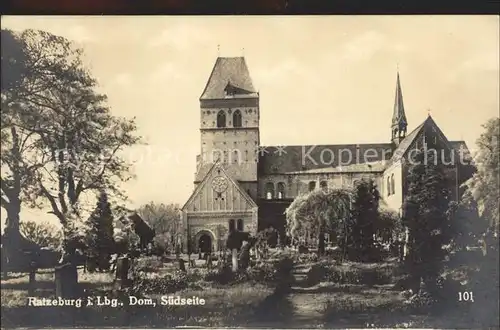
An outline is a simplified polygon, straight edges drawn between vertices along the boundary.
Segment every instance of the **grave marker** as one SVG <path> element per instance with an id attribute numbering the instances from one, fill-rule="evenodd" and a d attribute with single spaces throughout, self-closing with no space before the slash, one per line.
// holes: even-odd
<path id="1" fill-rule="evenodd" d="M 77 295 L 78 281 L 78 276 L 77 269 L 76 265 L 70 263 L 66 263 L 55 267 L 55 276 L 56 296 L 63 298 L 73 298 Z"/>
<path id="2" fill-rule="evenodd" d="M 127 257 L 121 257 L 117 259 L 116 266 L 115 280 L 115 284 L 119 289 L 123 289 L 124 287 L 128 285 L 129 281 L 128 280 L 128 275 L 130 267 L 130 259 Z"/>

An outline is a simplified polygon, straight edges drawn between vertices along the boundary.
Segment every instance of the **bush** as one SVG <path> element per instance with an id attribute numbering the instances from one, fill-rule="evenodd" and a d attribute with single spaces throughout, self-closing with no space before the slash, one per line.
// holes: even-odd
<path id="1" fill-rule="evenodd" d="M 312 286 L 317 284 L 323 280 L 326 277 L 327 273 L 327 269 L 324 265 L 316 264 L 317 265 L 313 265 L 307 273 L 307 277 L 306 279 L 308 286 Z"/>
<path id="2" fill-rule="evenodd" d="M 388 284 L 392 282 L 392 272 L 388 272 L 383 269 L 357 269 L 347 270 L 339 269 L 335 267 L 327 268 L 325 278 L 329 281 L 341 284 L 354 284 L 375 285 L 379 285 Z"/>
<path id="3" fill-rule="evenodd" d="M 299 254 L 296 258 L 297 262 L 300 263 L 309 263 L 313 262 L 313 263 L 318 261 L 318 255 L 315 253 L 308 253 L 306 254 Z"/>
<path id="4" fill-rule="evenodd" d="M 161 256 L 168 254 L 170 246 L 172 245 L 170 234 L 162 233 L 161 234 L 157 234 L 153 239 L 153 251 L 152 251 L 154 255 Z"/>
<path id="5" fill-rule="evenodd" d="M 187 288 L 190 282 L 194 282 L 195 278 L 191 277 L 186 273 L 181 271 L 175 271 L 174 273 L 165 275 L 164 277 L 160 277 L 153 276 L 142 273 L 138 273 L 139 276 L 133 278 L 132 285 L 130 293 L 147 294 L 153 293 L 156 294 L 161 294 L 172 293 Z"/>
<path id="6" fill-rule="evenodd" d="M 156 256 L 149 256 L 145 257 L 141 257 L 134 260 L 133 269 L 134 271 L 141 272 L 155 272 L 160 268 L 163 266 L 163 262 L 161 258 Z"/>
<path id="7" fill-rule="evenodd" d="M 274 265 L 270 263 L 266 263 L 262 262 L 247 270 L 248 277 L 250 281 L 253 281 L 257 283 L 266 284 L 274 284 L 277 278 L 277 274 L 276 269 Z"/>

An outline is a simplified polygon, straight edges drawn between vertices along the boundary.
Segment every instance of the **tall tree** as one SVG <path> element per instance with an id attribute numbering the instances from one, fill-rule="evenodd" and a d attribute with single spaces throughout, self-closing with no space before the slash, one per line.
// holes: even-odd
<path id="1" fill-rule="evenodd" d="M 137 212 L 141 218 L 149 224 L 155 232 L 155 236 L 154 241 L 156 248 L 161 249 L 159 250 L 174 252 L 180 245 L 181 239 L 180 208 L 178 204 L 172 204 L 156 203 L 152 201 L 138 208 Z"/>
<path id="2" fill-rule="evenodd" d="M 291 204 L 285 211 L 286 219 L 286 225 L 287 235 L 291 237 L 292 242 L 306 240 L 308 237 L 308 233 L 313 232 L 314 230 L 314 221 L 308 217 L 310 215 L 307 211 L 307 209 L 309 194 L 302 194 L 297 196 Z"/>
<path id="3" fill-rule="evenodd" d="M 459 251 L 465 251 L 467 247 L 479 245 L 484 233 L 486 232 L 488 225 L 487 220 L 483 217 L 479 216 L 478 206 L 470 191 L 466 190 L 461 199 L 460 202 L 451 201 L 448 215 L 450 218 L 453 234 L 453 244 L 455 249 Z"/>
<path id="4" fill-rule="evenodd" d="M 106 192 L 102 191 L 100 194 L 95 211 L 91 215 L 89 220 L 88 245 L 88 252 L 90 261 L 100 269 L 104 271 L 109 269 L 110 265 L 110 257 L 114 250 L 114 240 L 113 236 L 114 232 L 113 227 L 113 217 L 110 204 Z"/>
<path id="5" fill-rule="evenodd" d="M 352 224 L 351 231 L 353 247 L 358 254 L 358 256 L 369 255 L 368 250 L 373 247 L 374 240 L 374 236 L 377 230 L 377 224 L 379 217 L 379 206 L 380 194 L 374 181 L 372 179 L 368 180 L 362 180 L 355 186 L 352 209 Z"/>
<path id="6" fill-rule="evenodd" d="M 76 77 L 64 75 L 59 83 L 47 90 L 30 97 L 29 101 L 32 106 L 37 108 L 39 115 L 38 126 L 35 131 L 41 140 L 41 148 L 46 156 L 46 161 L 42 168 L 37 171 L 37 179 L 39 196 L 48 201 L 54 213 L 66 229 L 69 222 L 81 217 L 81 206 L 79 202 L 84 194 L 93 195 L 104 189 L 110 197 L 126 199 L 118 184 L 131 178 L 130 165 L 120 154 L 122 150 L 139 142 L 140 138 L 135 135 L 136 126 L 134 121 L 114 116 L 107 104 L 107 97 L 97 92 L 97 82 L 83 66 L 79 64 Z M 76 53 L 81 64 L 81 50 Z"/>
<path id="7" fill-rule="evenodd" d="M 312 228 L 317 235 L 318 239 L 318 255 L 323 255 L 325 250 L 325 234 L 335 230 L 350 218 L 350 213 L 352 194 L 350 191 L 343 189 L 333 189 L 328 191 L 320 190 L 316 190 L 309 193 L 300 198 L 295 199 L 286 211 L 287 222 L 292 229 L 292 233 L 297 231 L 298 228 Z"/>
<path id="8" fill-rule="evenodd" d="M 450 182 L 448 178 L 446 166 L 440 164 L 433 150 L 420 150 L 409 170 L 408 180 L 409 184 L 408 193 L 404 205 L 404 225 L 408 227 L 409 233 L 410 260 L 412 268 L 412 273 L 415 277 L 415 284 L 419 286 L 422 279 L 432 291 L 435 286 L 437 277 L 442 267 L 442 262 L 446 254 L 443 245 L 448 244 L 451 238 L 450 223 L 448 216 L 449 205 L 452 195 Z"/>
<path id="9" fill-rule="evenodd" d="M 180 233 L 180 208 L 178 204 L 172 204 L 156 203 L 152 201 L 147 204 L 143 205 L 136 210 L 139 216 L 143 219 L 154 229 L 157 234 L 167 234 L 172 243 L 176 242 L 177 237 Z"/>
<path id="10" fill-rule="evenodd" d="M 500 152 L 499 144 L 500 136 L 500 118 L 496 117 L 490 119 L 483 125 L 484 131 L 476 142 L 478 149 L 474 158 L 474 162 L 477 168 L 477 172 L 465 183 L 475 200 L 477 201 L 480 213 L 484 217 L 489 220 L 490 225 L 498 234 L 499 226 L 499 211 L 500 189 L 500 162 L 499 164 Z"/>
<path id="11" fill-rule="evenodd" d="M 50 116 L 43 117 L 41 112 L 43 108 L 38 105 L 40 99 L 47 99 L 52 90 L 71 81 L 89 81 L 89 77 L 81 69 L 81 50 L 72 48 L 68 40 L 43 31 L 26 30 L 21 33 L 15 33 L 2 29 L 2 131 L 2 153 L 1 157 L 2 163 L 1 185 L 2 193 L 2 206 L 7 210 L 7 230 L 16 234 L 19 230 L 19 214 L 22 203 L 29 202 L 36 206 L 36 194 L 40 191 L 36 179 L 36 171 L 45 165 L 47 160 L 45 151 L 41 146 L 40 136 L 36 134 L 44 119 L 51 121 Z"/>

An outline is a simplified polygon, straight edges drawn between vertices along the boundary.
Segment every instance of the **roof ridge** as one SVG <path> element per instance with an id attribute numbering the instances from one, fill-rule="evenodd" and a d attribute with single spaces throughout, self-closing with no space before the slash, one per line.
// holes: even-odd
<path id="1" fill-rule="evenodd" d="M 369 145 L 386 145 L 390 146 L 392 142 L 381 142 L 379 143 L 359 143 L 339 144 L 302 144 L 284 145 L 280 145 L 276 144 L 272 145 L 262 145 L 262 147 L 278 147 L 276 146 L 283 147 L 295 147 L 312 146 L 316 146 L 320 147 L 323 146 L 342 146 Z"/>

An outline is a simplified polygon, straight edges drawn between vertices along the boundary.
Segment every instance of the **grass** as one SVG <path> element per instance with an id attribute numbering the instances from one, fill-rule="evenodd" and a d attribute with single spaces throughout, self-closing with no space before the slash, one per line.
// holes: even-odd
<path id="1" fill-rule="evenodd" d="M 393 259 L 378 263 L 347 262 L 340 264 L 328 258 L 316 260 L 304 260 L 295 266 L 294 272 L 297 281 L 289 294 L 274 292 L 272 287 L 248 282 L 227 285 L 201 280 L 201 276 L 193 276 L 187 288 L 166 295 L 203 298 L 207 304 L 198 306 L 126 306 L 115 307 L 97 306 L 79 308 L 27 307 L 28 274 L 10 274 L 9 279 L 2 279 L 2 327 L 168 327 L 181 326 L 214 327 L 235 327 L 320 328 L 413 327 L 440 328 L 481 327 L 484 316 L 477 314 L 476 319 L 467 314 L 470 308 L 478 310 L 477 305 L 468 305 L 439 314 L 413 309 L 404 303 L 406 299 L 400 292 L 391 289 L 399 275 L 398 263 Z M 84 273 L 79 269 L 79 283 L 93 293 L 111 294 L 113 276 L 108 273 Z M 152 258 L 143 262 L 145 269 L 141 276 L 161 277 L 177 269 L 177 262 L 161 262 Z M 42 270 L 36 276 L 37 284 L 36 297 L 49 297 L 54 295 L 54 273 L 50 270 Z M 342 281 L 334 281 L 327 276 L 313 283 L 307 281 L 307 273 L 310 268 L 321 264 L 327 271 L 337 274 L 351 274 Z M 276 260 L 284 256 L 294 256 L 288 251 L 271 253 L 271 258 Z M 464 270 L 458 267 L 452 275 L 457 279 L 464 279 Z M 144 297 L 160 301 L 161 295 L 144 293 Z M 356 279 L 374 279 L 376 283 L 367 283 Z M 196 268 L 196 272 L 203 273 L 204 269 Z M 196 267 L 204 263 L 200 259 Z M 374 277 L 365 274 L 381 274 Z M 193 272 L 186 263 L 189 273 Z"/>
<path id="2" fill-rule="evenodd" d="M 162 306 L 158 303 L 156 307 L 136 306 L 120 306 L 115 308 L 102 306 L 95 306 L 83 307 L 78 309 L 61 307 L 35 307 L 27 306 L 29 274 L 10 274 L 9 279 L 2 279 L 2 289 L 1 293 L 2 307 L 2 327 L 65 327 L 84 326 L 88 327 L 123 326 L 143 327 L 160 326 L 164 327 L 183 326 L 201 326 L 205 327 L 220 326 L 235 326 L 245 324 L 255 318 L 256 311 L 266 298 L 272 294 L 272 289 L 264 286 L 247 283 L 236 284 L 229 287 L 225 287 L 207 282 L 196 283 L 195 288 L 188 288 L 168 295 L 179 296 L 188 298 L 194 296 L 205 299 L 206 304 L 197 306 Z M 113 280 L 112 274 L 106 273 L 85 273 L 79 268 L 79 282 L 84 288 L 113 297 L 111 291 Z M 54 297 L 54 272 L 49 270 L 42 270 L 36 274 L 37 287 L 34 296 L 41 297 Z M 157 270 L 161 273 L 166 272 L 170 269 L 170 264 Z M 145 298 L 152 298 L 159 302 L 161 295 L 150 295 Z"/>

